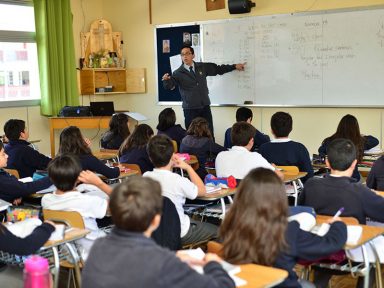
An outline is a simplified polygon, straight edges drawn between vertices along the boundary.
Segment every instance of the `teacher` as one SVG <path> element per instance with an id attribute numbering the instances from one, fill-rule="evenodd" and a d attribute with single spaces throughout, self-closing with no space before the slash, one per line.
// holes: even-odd
<path id="1" fill-rule="evenodd" d="M 244 71 L 245 63 L 241 64 L 225 65 L 219 65 L 211 63 L 194 62 L 194 49 L 189 46 L 184 46 L 181 50 L 181 56 L 183 63 L 179 68 L 175 70 L 171 76 L 167 73 L 163 75 L 162 79 L 164 88 L 168 90 L 174 90 L 177 84 L 182 98 L 182 107 L 184 112 L 185 124 L 186 130 L 194 118 L 199 117 L 204 117 L 208 122 L 213 136 L 213 126 L 212 115 L 210 107 L 209 90 L 208 90 L 206 77 L 209 76 L 223 75 L 234 70 Z"/>

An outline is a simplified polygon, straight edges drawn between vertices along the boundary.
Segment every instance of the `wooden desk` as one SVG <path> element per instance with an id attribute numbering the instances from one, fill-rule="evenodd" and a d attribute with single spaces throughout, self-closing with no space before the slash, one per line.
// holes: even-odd
<path id="1" fill-rule="evenodd" d="M 62 129 L 71 126 L 77 126 L 78 128 L 89 129 L 105 129 L 109 128 L 109 122 L 112 116 L 101 116 L 99 117 L 52 117 L 48 118 L 49 122 L 50 130 L 50 135 L 51 155 L 52 159 L 55 155 L 55 145 L 54 130 L 58 129 Z"/>
<path id="2" fill-rule="evenodd" d="M 300 172 L 297 174 L 284 174 L 284 181 L 285 183 L 289 183 L 293 181 L 298 180 L 306 176 L 307 174 L 307 172 Z"/>
<path id="3" fill-rule="evenodd" d="M 279 284 L 284 281 L 284 279 L 288 276 L 288 272 L 284 270 L 260 265 L 252 264 L 244 264 L 240 266 L 242 271 L 235 275 L 247 281 L 247 284 L 240 287 L 249 288 L 253 288 L 272 287 Z"/>
<path id="4" fill-rule="evenodd" d="M 118 150 L 103 149 L 99 149 L 101 150 L 92 151 L 92 154 L 100 160 L 117 160 L 114 162 L 118 162 Z"/>

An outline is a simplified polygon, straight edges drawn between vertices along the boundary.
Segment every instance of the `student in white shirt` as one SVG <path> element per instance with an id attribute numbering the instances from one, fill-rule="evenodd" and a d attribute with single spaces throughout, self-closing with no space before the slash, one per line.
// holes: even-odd
<path id="1" fill-rule="evenodd" d="M 79 160 L 73 155 L 64 154 L 57 157 L 51 161 L 48 167 L 48 174 L 52 182 L 57 189 L 54 193 L 45 195 L 42 199 L 42 207 L 45 209 L 71 211 L 76 211 L 80 213 L 84 220 L 85 228 L 91 231 L 85 238 L 78 241 L 82 248 L 81 252 L 83 259 L 86 259 L 90 248 L 95 239 L 106 234 L 99 230 L 95 218 L 102 219 L 106 214 L 108 206 L 108 201 L 98 196 L 87 195 L 76 190 L 76 186 L 79 181 L 93 184 L 108 195 L 111 193 L 111 188 L 106 184 L 96 175 L 92 172 L 88 171 L 83 171 Z"/>
<path id="2" fill-rule="evenodd" d="M 270 163 L 257 152 L 250 152 L 254 144 L 254 136 L 257 130 L 252 125 L 246 122 L 237 122 L 232 126 L 231 133 L 232 148 L 227 151 L 221 152 L 217 155 L 215 165 L 217 177 L 227 177 L 232 176 L 238 179 L 243 179 L 248 173 L 250 171 L 255 168 L 264 168 L 272 170 L 275 170 L 279 177 L 282 178 L 282 173 L 274 168 Z"/>
<path id="3" fill-rule="evenodd" d="M 150 139 L 147 149 L 149 156 L 155 168 L 153 171 L 146 172 L 143 176 L 152 178 L 160 183 L 162 190 L 162 195 L 167 197 L 174 203 L 180 219 L 181 227 L 181 237 L 182 245 L 185 245 L 209 239 L 216 238 L 217 234 L 217 227 L 209 223 L 192 220 L 184 213 L 183 206 L 187 198 L 194 199 L 198 196 L 202 196 L 206 193 L 204 184 L 200 178 L 190 165 L 186 163 L 173 153 L 173 146 L 170 138 L 164 135 L 157 135 Z M 189 174 L 189 179 L 172 172 L 173 167 L 181 168 Z"/>

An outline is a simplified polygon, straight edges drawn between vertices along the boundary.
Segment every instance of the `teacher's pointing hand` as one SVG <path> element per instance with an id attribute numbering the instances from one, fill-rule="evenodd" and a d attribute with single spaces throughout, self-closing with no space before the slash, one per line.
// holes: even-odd
<path id="1" fill-rule="evenodd" d="M 244 71 L 246 63 L 247 62 L 243 63 L 240 63 L 235 65 L 236 70 L 240 71 Z"/>

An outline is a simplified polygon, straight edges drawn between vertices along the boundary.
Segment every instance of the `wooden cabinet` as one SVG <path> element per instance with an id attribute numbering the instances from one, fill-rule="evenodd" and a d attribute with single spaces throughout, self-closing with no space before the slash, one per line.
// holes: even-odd
<path id="1" fill-rule="evenodd" d="M 127 83 L 126 79 L 127 75 L 125 68 L 97 68 L 93 69 L 86 69 L 80 70 L 80 80 L 81 94 L 86 94 L 90 95 L 99 94 L 110 94 L 127 93 Z M 108 86 L 112 86 L 112 91 L 108 91 Z M 105 91 L 98 91 L 103 90 Z"/>

